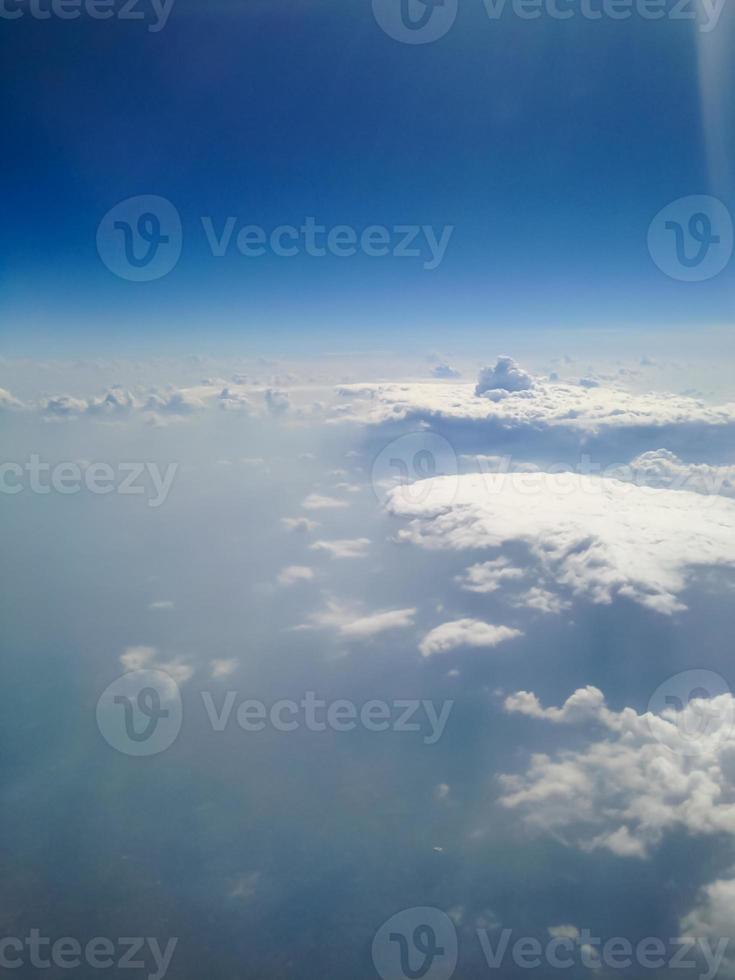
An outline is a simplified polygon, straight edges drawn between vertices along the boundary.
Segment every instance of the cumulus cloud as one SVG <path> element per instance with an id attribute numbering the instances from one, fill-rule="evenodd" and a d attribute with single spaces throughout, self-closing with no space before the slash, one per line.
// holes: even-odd
<path id="1" fill-rule="evenodd" d="M 528 827 L 554 835 L 565 843 L 589 851 L 604 848 L 622 857 L 645 858 L 668 832 L 679 829 L 694 835 L 735 834 L 735 749 L 731 737 L 735 714 L 735 699 L 730 693 L 691 699 L 683 708 L 667 707 L 660 713 L 648 712 L 640 714 L 628 706 L 619 712 L 609 709 L 600 690 L 591 686 L 576 691 L 560 708 L 543 706 L 533 693 L 521 691 L 505 699 L 505 710 L 560 725 L 591 723 L 607 731 L 607 735 L 576 750 L 562 750 L 552 757 L 543 753 L 533 755 L 528 770 L 520 775 L 503 775 L 501 805 L 519 813 Z"/>
<path id="2" fill-rule="evenodd" d="M 283 586 L 287 586 L 302 582 L 312 581 L 316 575 L 311 567 L 298 565 L 290 565 L 281 570 L 277 577 L 277 583 Z"/>
<path id="3" fill-rule="evenodd" d="M 523 578 L 526 574 L 524 570 L 513 566 L 508 558 L 501 556 L 493 560 L 474 564 L 466 569 L 464 573 L 456 578 L 463 590 L 478 593 L 490 593 L 499 590 L 505 583 Z"/>
<path id="4" fill-rule="evenodd" d="M 422 656 L 427 657 L 462 647 L 484 648 L 496 646 L 502 642 L 523 635 L 520 630 L 503 626 L 496 626 L 473 618 L 465 618 L 444 623 L 436 627 L 424 636 L 419 645 Z"/>
<path id="5" fill-rule="evenodd" d="M 531 389 L 535 383 L 533 377 L 520 367 L 512 357 L 504 356 L 499 356 L 494 367 L 486 367 L 480 372 L 474 393 L 479 396 L 498 391 L 513 392 L 525 391 Z"/>
<path id="6" fill-rule="evenodd" d="M 460 376 L 460 372 L 454 369 L 447 364 L 443 363 L 434 367 L 432 371 L 433 378 L 442 379 L 452 379 Z"/>
<path id="7" fill-rule="evenodd" d="M 293 532 L 297 532 L 304 533 L 313 531 L 320 526 L 319 522 L 303 517 L 293 518 L 285 517 L 280 519 L 280 523 L 284 529 Z"/>
<path id="8" fill-rule="evenodd" d="M 341 509 L 346 508 L 350 505 L 344 500 L 317 493 L 310 493 L 301 504 L 306 510 L 332 509 Z"/>
<path id="9" fill-rule="evenodd" d="M 720 494 L 728 496 L 735 496 L 735 465 L 723 466 L 705 464 L 685 463 L 676 454 L 664 449 L 658 449 L 641 454 L 631 461 L 629 478 L 639 484 L 663 488 L 684 489 L 703 494 Z"/>
<path id="10" fill-rule="evenodd" d="M 592 389 L 557 380 L 536 378 L 532 387 L 518 390 L 489 389 L 479 396 L 471 383 L 447 382 L 368 383 L 343 385 L 337 390 L 342 403 L 332 410 L 332 420 L 377 425 L 407 420 L 422 423 L 442 422 L 456 426 L 462 423 L 464 430 L 505 433 L 518 430 L 538 433 L 575 435 L 579 438 L 614 431 L 648 431 L 652 429 L 689 433 L 735 425 L 735 403 L 710 405 L 691 395 L 662 392 L 635 393 L 609 382 Z"/>
<path id="11" fill-rule="evenodd" d="M 413 625 L 416 612 L 416 608 L 403 608 L 365 613 L 358 606 L 342 603 L 330 598 L 324 610 L 309 615 L 308 623 L 296 628 L 303 629 L 315 628 L 332 629 L 345 639 L 365 640 L 390 630 L 405 628 Z"/>
<path id="12" fill-rule="evenodd" d="M 334 558 L 354 559 L 366 557 L 371 543 L 369 538 L 357 538 L 353 539 L 319 540 L 313 543 L 309 548 L 312 550 L 325 552 Z"/>
<path id="13" fill-rule="evenodd" d="M 523 543 L 539 577 L 551 580 L 574 596 L 584 597 L 595 603 L 608 603 L 622 596 L 663 614 L 671 614 L 685 608 L 679 597 L 687 583 L 688 573 L 696 566 L 735 566 L 735 503 L 721 497 L 711 498 L 704 508 L 701 496 L 691 492 L 640 487 L 613 479 L 566 473 L 561 483 L 554 475 L 541 472 L 533 474 L 507 474 L 490 485 L 478 473 L 422 481 L 422 495 L 390 491 L 387 506 L 392 514 L 411 519 L 398 538 L 428 549 L 497 549 L 510 542 Z"/>

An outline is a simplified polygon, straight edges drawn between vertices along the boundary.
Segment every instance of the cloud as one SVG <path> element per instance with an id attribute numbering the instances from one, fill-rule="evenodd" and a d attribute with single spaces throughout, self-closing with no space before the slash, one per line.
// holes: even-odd
<path id="1" fill-rule="evenodd" d="M 313 531 L 320 526 L 320 523 L 305 517 L 291 518 L 285 517 L 280 519 L 281 524 L 287 531 L 304 533 Z"/>
<path id="2" fill-rule="evenodd" d="M 461 647 L 485 648 L 495 646 L 502 642 L 523 635 L 520 630 L 503 626 L 496 626 L 473 618 L 466 618 L 447 622 L 433 629 L 420 641 L 419 649 L 423 657 L 427 657 Z"/>
<path id="3" fill-rule="evenodd" d="M 498 391 L 513 392 L 525 391 L 531 389 L 535 383 L 533 377 L 521 368 L 510 356 L 499 356 L 494 367 L 487 367 L 481 370 L 475 389 L 475 394 L 479 396 Z"/>
<path id="4" fill-rule="evenodd" d="M 607 478 L 570 473 L 550 474 L 541 472 L 528 474 L 511 473 L 489 479 L 481 474 L 434 478 L 421 483 L 422 494 L 390 491 L 387 503 L 389 513 L 412 520 L 397 537 L 427 549 L 497 549 L 510 542 L 524 545 L 537 576 L 548 579 L 575 596 L 597 603 L 610 603 L 617 597 L 627 598 L 666 616 L 685 608 L 679 597 L 694 566 L 735 566 L 735 503 L 720 497 L 709 498 L 704 506 L 699 493 L 642 487 Z"/>
<path id="5" fill-rule="evenodd" d="M 371 543 L 369 538 L 357 538 L 355 539 L 319 540 L 310 545 L 310 550 L 325 551 L 333 558 L 354 559 L 366 557 Z"/>
<path id="6" fill-rule="evenodd" d="M 505 710 L 559 725 L 590 723 L 607 731 L 604 738 L 591 741 L 581 749 L 558 751 L 555 756 L 535 753 L 525 774 L 500 776 L 503 806 L 519 813 L 528 827 L 553 835 L 568 845 L 590 851 L 603 848 L 623 857 L 646 858 L 667 832 L 679 829 L 694 835 L 735 834 L 735 746 L 730 738 L 735 720 L 735 699 L 729 692 L 706 698 L 693 698 L 680 710 L 668 706 L 661 713 L 647 712 L 639 715 L 631 706 L 615 712 L 607 707 L 602 693 L 592 686 L 575 691 L 560 708 L 544 708 L 533 693 L 521 691 L 505 699 Z"/>
<path id="7" fill-rule="evenodd" d="M 350 505 L 346 501 L 325 495 L 316 493 L 310 493 L 301 504 L 306 510 L 333 509 L 341 509 L 346 508 Z"/>
<path id="8" fill-rule="evenodd" d="M 499 590 L 505 582 L 521 579 L 526 575 L 524 570 L 513 566 L 509 559 L 502 556 L 495 559 L 469 566 L 462 575 L 456 577 L 456 581 L 460 584 L 463 590 L 483 594 L 489 593 Z"/>
<path id="9" fill-rule="evenodd" d="M 278 584 L 285 586 L 292 585 L 301 582 L 312 581 L 315 576 L 314 570 L 308 566 L 292 565 L 286 567 L 280 571 L 277 577 Z"/>
<path id="10" fill-rule="evenodd" d="M 16 398 L 8 391 L 6 389 L 0 388 L 0 410 L 18 410 L 24 408 L 23 403 Z"/>
<path id="11" fill-rule="evenodd" d="M 229 676 L 239 667 L 239 660 L 232 658 L 230 659 L 214 659 L 210 661 L 211 675 L 212 679 L 221 679 Z"/>
<path id="12" fill-rule="evenodd" d="M 284 414 L 290 409 L 290 402 L 288 394 L 282 390 L 268 388 L 265 392 L 264 397 L 266 406 L 268 410 L 272 415 L 279 416 Z"/>
<path id="13" fill-rule="evenodd" d="M 453 379 L 460 376 L 460 372 L 454 369 L 447 364 L 443 363 L 434 367 L 432 371 L 433 378 L 442 379 Z"/>
<path id="14" fill-rule="evenodd" d="M 579 445 L 585 437 L 611 432 L 648 432 L 658 428 L 667 439 L 677 433 L 692 437 L 706 429 L 717 430 L 735 426 L 735 403 L 712 405 L 690 395 L 661 392 L 634 392 L 611 382 L 592 389 L 556 380 L 536 378 L 533 387 L 509 392 L 504 389 L 491 389 L 483 395 L 477 395 L 473 384 L 464 382 L 386 382 L 342 385 L 336 390 L 342 403 L 332 410 L 331 421 L 377 425 L 406 421 L 431 424 L 441 422 L 465 441 L 472 435 L 485 443 L 489 432 L 505 435 L 516 430 L 548 440 L 551 434 L 576 438 Z"/>
<path id="15" fill-rule="evenodd" d="M 621 478 L 627 478 L 639 484 L 664 488 L 683 489 L 704 494 L 720 494 L 728 496 L 735 496 L 735 466 L 721 466 L 705 464 L 685 463 L 673 453 L 665 449 L 658 449 L 638 455 L 630 464 L 630 474 L 624 474 Z M 623 472 L 627 467 L 622 467 Z"/>
<path id="16" fill-rule="evenodd" d="M 179 657 L 165 662 L 159 662 L 156 648 L 148 646 L 134 646 L 126 648 L 120 658 L 120 662 L 126 671 L 151 670 L 157 670 L 167 673 L 175 684 L 183 684 L 193 676 L 194 668 Z"/>
<path id="17" fill-rule="evenodd" d="M 370 613 L 361 612 L 357 606 L 342 604 L 334 600 L 328 600 L 325 610 L 309 615 L 309 622 L 297 628 L 314 628 L 333 629 L 341 636 L 348 639 L 362 640 L 369 639 L 383 632 L 413 626 L 416 608 L 406 608 L 378 611 Z"/>
<path id="18" fill-rule="evenodd" d="M 158 600 L 150 603 L 147 609 L 154 611 L 170 610 L 175 608 L 175 603 L 170 600 Z"/>

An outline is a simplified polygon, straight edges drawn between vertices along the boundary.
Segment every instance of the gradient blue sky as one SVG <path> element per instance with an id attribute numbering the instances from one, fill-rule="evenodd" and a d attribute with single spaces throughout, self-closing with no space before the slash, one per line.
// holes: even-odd
<path id="1" fill-rule="evenodd" d="M 727 324 L 732 320 L 734 264 L 708 283 L 681 283 L 667 278 L 650 260 L 645 235 L 651 218 L 673 198 L 713 192 L 734 209 L 730 188 L 711 178 L 712 120 L 718 121 L 721 156 L 734 149 L 732 122 L 700 82 L 700 67 L 732 33 L 733 19 L 727 9 L 715 33 L 704 36 L 688 21 L 551 20 L 489 19 L 480 0 L 462 2 L 454 28 L 436 43 L 408 47 L 382 33 L 367 2 L 177 2 L 164 31 L 150 34 L 141 23 L 5 20 L 0 31 L 4 84 L 5 179 L 1 222 L 3 349 L 12 354 L 209 342 L 214 336 L 257 350 L 279 342 L 306 348 L 315 339 L 346 348 L 400 340 L 409 348 L 437 331 L 471 339 L 493 328 L 688 328 Z M 441 267 L 428 273 L 417 260 L 350 258 L 211 257 L 200 224 L 201 215 L 264 225 L 299 224 L 308 214 L 325 224 L 453 224 L 456 229 Z M 179 208 L 184 226 L 184 251 L 176 270 L 158 282 L 138 284 L 115 279 L 96 255 L 95 232 L 101 217 L 119 200 L 141 193 L 163 194 Z M 733 65 L 716 64 L 717 90 L 733 89 Z"/>

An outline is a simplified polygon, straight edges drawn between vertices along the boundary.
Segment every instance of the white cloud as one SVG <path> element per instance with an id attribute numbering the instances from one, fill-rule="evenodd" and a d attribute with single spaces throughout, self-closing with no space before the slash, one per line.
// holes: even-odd
<path id="1" fill-rule="evenodd" d="M 494 367 L 486 367 L 480 372 L 474 393 L 479 396 L 500 391 L 509 392 L 517 392 L 531 389 L 535 383 L 533 377 L 521 368 L 510 356 L 499 356 Z"/>
<path id="2" fill-rule="evenodd" d="M 301 582 L 312 581 L 315 576 L 314 570 L 309 566 L 292 565 L 286 567 L 280 571 L 277 577 L 278 583 L 283 586 L 289 586 Z"/>
<path id="3" fill-rule="evenodd" d="M 492 487 L 481 473 L 422 481 L 422 495 L 390 491 L 387 506 L 391 513 L 411 520 L 398 538 L 428 549 L 497 549 L 512 541 L 524 544 L 537 568 L 537 577 L 547 578 L 577 596 L 585 597 L 596 603 L 608 603 L 620 595 L 665 615 L 685 608 L 680 600 L 690 569 L 696 566 L 735 566 L 735 503 L 720 497 L 708 498 L 704 507 L 701 495 L 689 492 L 641 487 L 611 479 L 570 473 L 552 475 L 540 472 L 531 474 L 510 473 L 493 479 Z"/>
<path id="4" fill-rule="evenodd" d="M 691 395 L 660 392 L 637 393 L 611 383 L 590 389 L 566 382 L 537 378 L 532 388 L 511 392 L 500 389 L 487 395 L 477 395 L 472 383 L 431 381 L 398 383 L 391 382 L 342 385 L 337 391 L 342 403 L 332 411 L 333 420 L 377 424 L 408 420 L 431 423 L 440 421 L 454 425 L 479 426 L 484 435 L 493 429 L 506 434 L 510 431 L 577 433 L 580 437 L 612 430 L 645 430 L 675 427 L 691 435 L 703 429 L 735 425 L 735 403 L 711 406 Z"/>
<path id="5" fill-rule="evenodd" d="M 341 636 L 348 639 L 365 640 L 384 632 L 395 629 L 405 628 L 413 625 L 416 612 L 416 608 L 405 608 L 364 613 L 356 606 L 339 603 L 335 600 L 328 600 L 325 609 L 309 616 L 309 622 L 297 628 L 320 628 L 333 629 Z"/>
<path id="6" fill-rule="evenodd" d="M 157 611 L 170 610 L 175 608 L 175 603 L 170 600 L 159 600 L 149 603 L 148 609 L 152 611 Z"/>
<path id="7" fill-rule="evenodd" d="M 519 812 L 527 826 L 550 834 L 584 850 L 606 849 L 622 857 L 645 858 L 667 832 L 680 828 L 693 835 L 735 834 L 735 747 L 731 738 L 735 715 L 735 699 L 730 693 L 690 700 L 681 711 L 668 706 L 659 715 L 650 711 L 640 715 L 630 706 L 616 712 L 608 708 L 601 692 L 593 686 L 577 690 L 560 708 L 543 708 L 535 694 L 521 691 L 505 699 L 505 710 L 561 725 L 584 723 L 602 727 L 608 735 L 577 750 L 533 755 L 524 775 L 501 775 L 502 806 Z"/>
<path id="8" fill-rule="evenodd" d="M 332 558 L 354 559 L 366 557 L 371 544 L 370 539 L 366 538 L 351 539 L 319 540 L 313 543 L 310 547 L 311 550 L 327 552 Z"/>
<path id="9" fill-rule="evenodd" d="M 472 647 L 476 648 L 493 647 L 502 642 L 522 635 L 520 630 L 503 626 L 496 626 L 473 618 L 465 618 L 454 621 L 447 622 L 433 629 L 420 641 L 419 649 L 423 657 L 427 657 L 461 647 Z"/>
<path id="10" fill-rule="evenodd" d="M 521 579 L 526 575 L 524 570 L 513 566 L 507 558 L 502 556 L 489 561 L 474 564 L 466 569 L 463 575 L 457 576 L 456 580 L 460 583 L 463 590 L 478 593 L 489 593 L 499 590 L 505 582 Z"/>
<path id="11" fill-rule="evenodd" d="M 301 505 L 308 510 L 331 509 L 341 509 L 346 508 L 350 505 L 346 501 L 336 498 L 316 493 L 311 493 L 305 499 Z"/>
<path id="12" fill-rule="evenodd" d="M 231 675 L 238 667 L 239 663 L 237 659 L 232 658 L 230 659 L 214 659 L 210 661 L 211 675 L 212 679 L 221 679 Z"/>
<path id="13" fill-rule="evenodd" d="M 305 533 L 313 531 L 321 525 L 317 522 L 306 517 L 291 518 L 285 517 L 280 520 L 281 525 L 288 531 Z"/>
<path id="14" fill-rule="evenodd" d="M 181 684 L 186 682 L 193 676 L 194 668 L 179 657 L 165 662 L 158 661 L 157 649 L 149 646 L 136 646 L 126 648 L 120 658 L 120 662 L 126 671 L 149 670 L 158 670 L 167 673 L 175 683 Z"/>

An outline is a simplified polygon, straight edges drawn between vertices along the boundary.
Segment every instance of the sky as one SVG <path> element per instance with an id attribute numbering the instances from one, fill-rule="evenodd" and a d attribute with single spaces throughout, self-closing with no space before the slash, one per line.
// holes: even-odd
<path id="1" fill-rule="evenodd" d="M 13 151 L 6 163 L 3 215 L 3 336 L 14 353 L 32 353 L 36 347 L 79 353 L 104 343 L 114 351 L 186 341 L 196 352 L 209 336 L 242 351 L 266 352 L 269 341 L 308 349 L 311 341 L 349 347 L 400 335 L 406 348 L 425 335 L 447 331 L 474 339 L 492 329 L 687 329 L 727 325 L 732 315 L 732 265 L 695 287 L 662 273 L 646 248 L 649 223 L 664 206 L 683 197 L 708 193 L 732 207 L 731 157 L 735 133 L 724 93 L 734 82 L 728 42 L 734 28 L 731 9 L 682 8 L 681 19 L 648 20 L 632 9 L 624 20 L 585 18 L 576 3 L 570 19 L 521 19 L 508 7 L 493 19 L 481 1 L 462 4 L 449 31 L 431 43 L 405 44 L 383 31 L 369 3 L 201 3 L 177 0 L 165 21 L 140 0 L 141 21 L 21 17 L 3 22 L 4 132 Z M 201 219 L 210 219 L 217 238 L 231 216 L 241 226 L 300 226 L 308 216 L 324 226 L 419 225 L 453 229 L 440 263 L 427 271 L 422 257 L 276 255 L 242 256 L 233 241 L 223 255 L 213 256 Z M 161 195 L 175 207 L 183 225 L 181 258 L 166 276 L 144 284 L 119 278 L 102 262 L 96 246 L 97 227 L 113 205 L 139 195 Z"/>
<path id="2" fill-rule="evenodd" d="M 6 695 L 0 718 L 0 968 L 19 975 L 238 980 L 553 978 L 728 980 L 735 976 L 735 676 L 732 661 L 735 519 L 733 284 L 735 14 L 729 0 L 358 0 L 313 3 L 211 0 L 0 0 L 5 191 L 0 209 L 0 527 L 0 651 Z"/>

